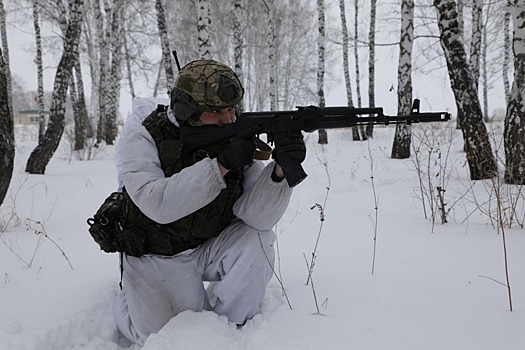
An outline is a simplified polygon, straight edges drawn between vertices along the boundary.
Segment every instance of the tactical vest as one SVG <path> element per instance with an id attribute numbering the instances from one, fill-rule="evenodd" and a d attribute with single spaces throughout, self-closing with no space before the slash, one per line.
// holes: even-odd
<path id="1" fill-rule="evenodd" d="M 208 239 L 216 236 L 231 223 L 234 216 L 232 208 L 235 202 L 242 194 L 242 172 L 228 172 L 224 178 L 227 185 L 211 203 L 191 214 L 174 222 L 167 224 L 160 224 L 147 217 L 133 202 L 127 192 L 123 190 L 124 196 L 122 234 L 118 242 L 119 250 L 133 256 L 139 257 L 148 253 L 170 256 L 177 254 L 185 250 L 197 247 Z M 166 112 L 154 111 L 144 121 L 142 125 L 147 129 L 153 138 L 158 149 L 162 169 L 167 178 L 206 157 L 215 158 L 219 152 L 202 149 L 194 152 L 189 152 L 179 137 L 179 129 L 168 118 Z M 179 198 L 183 201 L 190 200 L 192 198 Z"/>

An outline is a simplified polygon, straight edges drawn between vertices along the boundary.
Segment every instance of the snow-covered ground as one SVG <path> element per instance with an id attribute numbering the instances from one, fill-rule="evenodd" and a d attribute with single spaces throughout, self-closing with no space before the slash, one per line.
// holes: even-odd
<path id="1" fill-rule="evenodd" d="M 520 228 L 505 230 L 513 310 L 509 311 L 508 291 L 506 287 L 503 235 L 495 229 L 486 211 L 495 209 L 495 205 L 483 204 L 488 197 L 491 182 L 471 184 L 468 178 L 459 131 L 439 125 L 435 129 L 449 135 L 439 145 L 430 138 L 414 138 L 413 144 L 430 143 L 432 161 L 427 163 L 428 145 L 419 152 L 423 183 L 445 179 L 445 198 L 450 210 L 448 223 L 442 225 L 438 217 L 434 226 L 424 215 L 415 155 L 406 161 L 389 159 L 395 127 L 376 128 L 374 138 L 366 142 L 352 142 L 350 130 L 329 131 L 329 145 L 317 145 L 317 134 L 307 135 L 308 156 L 304 166 L 310 176 L 296 188 L 288 210 L 277 227 L 279 257 L 276 271 L 286 290 L 286 297 L 277 278 L 271 281 L 261 313 L 240 329 L 212 312 L 185 312 L 172 319 L 161 331 L 148 339 L 144 349 L 401 349 L 515 350 L 525 349 L 525 234 Z M 63 142 L 42 176 L 24 173 L 25 161 L 36 144 L 34 134 L 17 129 L 17 149 L 15 169 L 9 192 L 1 208 L 0 249 L 0 349 L 118 349 L 112 311 L 120 277 L 117 254 L 104 254 L 88 234 L 86 221 L 117 186 L 112 145 L 100 149 L 92 161 L 79 161 L 70 156 L 67 143 Z M 319 234 L 312 283 L 306 284 L 310 260 Z"/>

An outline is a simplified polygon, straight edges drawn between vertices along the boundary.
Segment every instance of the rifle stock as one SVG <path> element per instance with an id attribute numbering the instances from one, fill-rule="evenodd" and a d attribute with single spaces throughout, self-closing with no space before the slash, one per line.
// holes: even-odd
<path id="1" fill-rule="evenodd" d="M 300 130 L 306 132 L 312 132 L 322 129 L 330 129 L 347 128 L 359 125 L 382 124 L 380 125 L 421 123 L 432 122 L 441 122 L 450 120 L 450 114 L 446 112 L 419 112 L 419 100 L 415 99 L 411 114 L 403 116 L 390 116 L 384 115 L 382 107 L 361 108 L 347 107 L 318 107 L 314 106 L 300 107 L 293 111 L 283 111 L 249 112 L 241 114 L 237 119 L 235 123 L 224 126 L 218 126 L 212 125 L 196 127 L 181 126 L 180 131 L 180 137 L 186 144 L 190 150 L 195 150 L 210 144 L 231 138 L 250 127 L 258 125 L 260 130 L 259 134 L 267 134 L 269 142 L 273 140 L 273 133 L 285 133 L 290 130 Z M 296 164 L 281 164 L 288 184 L 292 187 L 301 182 L 307 176 L 300 163 Z"/>

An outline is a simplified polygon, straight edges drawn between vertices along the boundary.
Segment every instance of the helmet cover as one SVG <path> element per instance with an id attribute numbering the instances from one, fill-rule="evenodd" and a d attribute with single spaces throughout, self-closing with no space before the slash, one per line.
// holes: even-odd
<path id="1" fill-rule="evenodd" d="M 235 73 L 231 68 L 219 62 L 212 60 L 195 60 L 183 67 L 179 72 L 175 82 L 175 85 L 171 92 L 171 107 L 176 118 L 183 123 L 187 122 L 190 118 L 194 119 L 198 119 L 201 113 L 206 111 L 210 112 L 234 106 L 242 100 L 244 94 L 244 90 L 240 81 Z"/>

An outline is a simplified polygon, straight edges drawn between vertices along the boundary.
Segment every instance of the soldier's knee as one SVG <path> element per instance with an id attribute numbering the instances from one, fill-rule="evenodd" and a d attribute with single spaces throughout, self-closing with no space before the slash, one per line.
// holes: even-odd
<path id="1" fill-rule="evenodd" d="M 258 230 L 250 226 L 240 222 L 237 227 L 238 232 L 242 235 L 242 240 L 248 244 L 257 246 L 268 247 L 273 246 L 275 239 L 275 235 L 273 230 Z"/>

